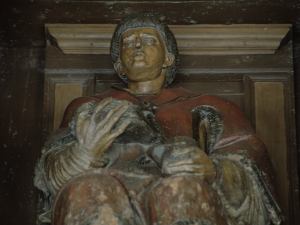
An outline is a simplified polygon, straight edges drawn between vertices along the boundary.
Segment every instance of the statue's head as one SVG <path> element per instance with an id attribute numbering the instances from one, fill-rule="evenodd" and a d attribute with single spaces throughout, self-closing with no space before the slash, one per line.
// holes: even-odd
<path id="1" fill-rule="evenodd" d="M 157 42 L 163 42 L 159 44 L 163 45 L 163 53 L 162 60 L 166 60 L 162 66 L 165 71 L 164 87 L 171 83 L 174 78 L 176 73 L 179 66 L 179 58 L 176 41 L 174 36 L 166 24 L 159 15 L 155 14 L 147 13 L 139 13 L 130 15 L 123 19 L 117 26 L 114 33 L 111 43 L 111 58 L 116 70 L 123 81 L 127 82 L 129 78 L 130 79 L 124 70 L 121 70 L 117 67 L 123 67 L 125 62 L 124 55 L 122 59 L 122 51 L 125 51 L 123 46 L 124 42 L 125 35 L 129 36 L 140 31 L 142 29 L 145 34 L 149 33 L 153 36 L 156 36 Z M 156 57 L 159 57 L 159 52 L 154 52 L 155 55 L 151 56 L 156 60 L 161 60 Z M 125 49 L 128 46 L 133 45 L 130 41 L 125 45 Z M 138 44 L 134 43 L 136 46 L 136 51 L 138 51 L 140 47 Z M 145 39 L 146 45 L 149 41 L 150 44 L 154 41 L 146 40 Z M 142 40 L 142 36 L 139 32 L 139 34 Z M 148 56 L 151 50 L 151 48 L 148 52 Z"/>

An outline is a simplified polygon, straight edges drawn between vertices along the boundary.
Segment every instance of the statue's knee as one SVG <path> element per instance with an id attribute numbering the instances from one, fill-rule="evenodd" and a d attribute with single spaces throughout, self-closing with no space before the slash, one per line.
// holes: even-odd
<path id="1" fill-rule="evenodd" d="M 127 194 L 120 182 L 113 177 L 105 175 L 92 173 L 87 173 L 76 177 L 68 182 L 58 194 L 55 201 L 53 208 L 52 218 L 55 223 L 53 224 L 75 224 L 75 222 L 81 223 L 88 220 L 100 220 L 103 222 L 110 222 L 106 224 L 119 224 L 118 220 L 133 218 L 133 214 Z M 59 221 L 64 221 L 64 223 L 60 223 Z"/>
<path id="2" fill-rule="evenodd" d="M 215 191 L 205 182 L 193 175 L 186 175 L 182 176 L 173 176 L 163 179 L 152 188 L 148 196 L 149 209 L 153 223 L 158 221 L 163 224 L 172 224 L 178 222 L 179 225 L 183 221 L 193 221 L 193 225 L 205 221 L 212 224 L 220 224 L 215 221 L 222 217 L 220 210 L 221 209 L 218 197 Z"/>
<path id="3" fill-rule="evenodd" d="M 204 195 L 206 198 L 209 197 L 210 193 L 208 192 L 212 191 L 211 187 L 205 182 L 201 180 L 197 176 L 193 175 L 184 175 L 180 176 L 178 175 L 176 176 L 171 176 L 167 178 L 162 179 L 152 190 L 152 191 L 151 195 L 155 195 L 163 197 L 168 197 L 172 198 L 173 196 L 180 195 L 190 195 L 193 199 L 198 196 Z"/>
<path id="4" fill-rule="evenodd" d="M 159 182 L 150 190 L 148 195 L 149 201 L 154 203 L 157 206 L 163 206 L 176 204 L 180 204 L 184 205 L 188 203 L 192 206 L 198 208 L 202 206 L 204 210 L 210 210 L 210 205 L 214 205 L 215 200 L 215 193 L 213 189 L 205 182 L 201 180 L 196 176 L 192 175 L 187 175 L 183 176 L 173 176 L 163 179 Z"/>

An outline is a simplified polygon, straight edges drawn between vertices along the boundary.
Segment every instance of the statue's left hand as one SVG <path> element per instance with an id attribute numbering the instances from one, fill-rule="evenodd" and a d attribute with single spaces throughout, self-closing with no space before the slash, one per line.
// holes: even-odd
<path id="1" fill-rule="evenodd" d="M 193 173 L 210 184 L 214 181 L 216 174 L 216 169 L 215 165 L 205 152 L 201 150 L 195 146 L 185 146 L 178 149 L 178 145 L 176 148 L 171 148 L 171 152 L 167 153 L 172 157 L 166 157 L 163 163 L 162 170 L 163 174 L 172 174 L 185 173 L 183 172 L 189 173 Z"/>

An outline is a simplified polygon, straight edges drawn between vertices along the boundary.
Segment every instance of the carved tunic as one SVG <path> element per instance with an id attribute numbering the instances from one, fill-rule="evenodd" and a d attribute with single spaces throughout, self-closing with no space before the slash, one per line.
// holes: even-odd
<path id="1" fill-rule="evenodd" d="M 151 112 L 147 118 L 161 128 L 161 135 L 170 138 L 181 136 L 194 137 L 198 135 L 194 125 L 196 119 L 198 123 L 203 116 L 207 121 L 203 120 L 204 128 L 206 123 L 210 124 L 210 128 L 206 131 L 208 135 L 206 145 L 202 147 L 217 166 L 217 175 L 212 187 L 216 192 L 221 203 L 228 224 L 267 224 L 271 221 L 275 224 L 280 224 L 282 218 L 280 210 L 276 202 L 276 196 L 271 182 L 272 178 L 268 156 L 265 146 L 255 134 L 250 124 L 247 120 L 242 110 L 235 104 L 222 98 L 211 95 L 200 95 L 189 92 L 179 87 L 169 87 L 154 95 L 141 95 L 135 96 L 128 91 L 115 88 L 111 88 L 108 92 L 91 97 L 84 97 L 73 100 L 65 112 L 64 119 L 61 124 L 61 129 L 51 137 L 45 148 L 40 162 L 37 168 L 36 185 L 50 196 L 54 197 L 61 186 L 74 176 L 91 168 L 88 162 L 83 162 L 86 158 L 82 152 L 73 147 L 75 142 L 67 128 L 77 108 L 84 103 L 91 101 L 98 102 L 108 97 L 120 100 L 125 100 L 149 109 L 144 111 Z M 125 168 L 127 162 L 132 162 L 130 169 L 135 162 L 139 165 L 152 162 L 145 154 L 147 146 L 140 144 L 133 144 L 131 150 L 122 149 L 122 144 L 115 144 L 123 154 L 124 159 L 118 163 L 107 165 L 107 169 L 97 169 L 99 174 L 107 174 L 111 168 L 114 172 L 121 169 L 118 179 L 123 180 L 119 177 L 133 176 L 131 172 Z M 142 181 L 132 189 L 144 188 L 152 182 L 158 179 L 165 179 L 157 170 L 150 172 L 151 176 L 143 175 L 137 170 L 132 171 L 137 173 L 136 177 Z M 124 181 L 123 185 L 130 191 L 132 187 Z M 213 109 L 217 111 L 222 116 L 214 115 Z M 109 155 L 110 159 L 115 157 L 116 162 L 118 157 Z"/>

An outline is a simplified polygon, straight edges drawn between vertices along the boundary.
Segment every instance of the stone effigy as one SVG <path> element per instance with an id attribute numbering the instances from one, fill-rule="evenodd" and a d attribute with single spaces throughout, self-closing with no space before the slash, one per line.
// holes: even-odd
<path id="1" fill-rule="evenodd" d="M 116 28 L 111 45 L 111 56 L 115 69 L 123 80 L 128 83 L 128 89 L 121 89 L 113 87 L 105 93 L 89 97 L 77 98 L 69 104 L 60 127 L 48 140 L 42 152 L 42 156 L 37 165 L 35 185 L 45 192 L 47 201 L 45 214 L 38 216 L 41 222 L 51 222 L 57 225 L 66 224 L 210 224 L 280 224 L 283 217 L 276 201 L 268 156 L 265 146 L 256 135 L 241 109 L 235 104 L 225 99 L 211 95 L 192 93 L 178 86 L 169 86 L 175 75 L 180 62 L 174 36 L 165 23 L 155 15 L 147 13 L 131 15 L 122 20 Z"/>

